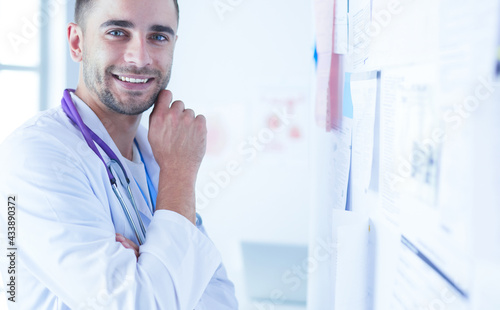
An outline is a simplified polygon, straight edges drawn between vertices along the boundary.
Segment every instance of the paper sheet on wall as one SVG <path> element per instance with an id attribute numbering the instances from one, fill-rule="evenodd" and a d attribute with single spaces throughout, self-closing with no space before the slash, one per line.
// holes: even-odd
<path id="1" fill-rule="evenodd" d="M 358 70 L 364 66 L 368 59 L 370 40 L 368 29 L 369 29 L 371 20 L 371 0 L 360 0 L 358 1 L 348 1 L 348 29 L 349 27 L 348 52 L 349 56 L 348 58 L 350 70 Z"/>
<path id="2" fill-rule="evenodd" d="M 334 52 L 338 54 L 346 54 L 348 51 L 348 41 L 349 37 L 348 28 L 348 0 L 335 0 L 335 19 L 334 23 L 335 27 L 334 34 Z"/>
<path id="3" fill-rule="evenodd" d="M 469 301 L 467 292 L 455 282 L 437 265 L 424 253 L 419 249 L 410 241 L 402 236 L 402 241 L 399 261 L 397 275 L 394 285 L 391 306 L 390 310 L 417 309 L 443 309 L 468 310 Z"/>
<path id="4" fill-rule="evenodd" d="M 387 221 L 398 227 L 399 219 L 399 211 L 396 207 L 396 202 L 398 195 L 395 188 L 397 177 L 396 173 L 397 169 L 395 163 L 395 121 L 394 119 L 397 100 L 396 90 L 403 77 L 390 74 L 383 71 L 381 77 L 381 90 L 380 125 L 380 172 L 379 177 L 380 199 L 381 212 Z"/>
<path id="5" fill-rule="evenodd" d="M 337 129 L 341 124 L 341 114 L 342 108 L 340 104 L 341 102 L 341 82 L 342 62 L 339 54 L 335 53 L 332 49 L 331 54 L 329 85 L 327 112 L 327 130 Z M 333 49 L 337 49 L 337 44 L 340 48 L 345 35 L 343 32 L 345 30 L 342 24 L 338 25 L 341 28 L 337 28 L 337 16 L 336 18 L 337 6 L 340 1 L 346 1 L 344 0 L 334 0 L 334 17 L 331 41 L 333 45 Z M 340 7 L 339 10 L 343 10 L 347 8 Z"/>
<path id="6" fill-rule="evenodd" d="M 498 159 L 500 158 L 500 139 L 491 137 L 496 137 L 500 136 L 500 123 L 497 118 L 500 114 L 500 81 L 495 84 L 496 91 L 490 99 L 486 102 L 482 103 L 481 109 L 475 112 L 474 117 L 478 120 L 471 132 L 472 143 L 475 147 L 471 149 L 471 157 L 472 161 L 478 163 L 496 163 L 496 167 L 492 164 L 472 165 L 474 179 L 480 181 L 475 183 L 474 187 L 467 189 L 473 191 L 474 195 L 472 196 L 473 202 L 470 206 L 472 210 L 472 233 L 468 230 L 468 236 L 471 236 L 474 244 L 474 256 L 481 260 L 488 260 L 500 262 L 500 226 L 498 222 L 500 218 L 500 179 Z"/>
<path id="7" fill-rule="evenodd" d="M 341 126 L 341 118 L 342 110 L 341 99 L 342 93 L 341 76 L 342 68 L 341 70 L 342 63 L 339 54 L 331 53 L 330 71 L 329 73 L 328 92 L 327 115 L 327 130 L 330 130 L 338 128 Z"/>
<path id="8" fill-rule="evenodd" d="M 329 53 L 333 53 L 333 40 L 334 6 L 334 0 L 315 0 L 314 3 L 315 23 L 317 46 L 317 50 L 318 54 Z"/>
<path id="9" fill-rule="evenodd" d="M 351 94 L 353 106 L 353 122 L 352 145 L 352 158 L 351 169 L 352 175 L 353 196 L 361 195 L 367 191 L 370 185 L 373 159 L 375 120 L 376 114 L 377 96 L 378 84 L 377 71 L 351 75 Z"/>
<path id="10" fill-rule="evenodd" d="M 439 35 L 439 77 L 440 89 L 438 101 L 442 109 L 440 114 L 444 122 L 444 130 L 446 138 L 441 151 L 441 162 L 439 174 L 439 191 L 438 202 L 441 224 L 453 238 L 454 242 L 461 245 L 464 251 L 471 251 L 470 247 L 475 244 L 474 255 L 480 252 L 477 246 L 481 244 L 489 244 L 482 249 L 492 246 L 487 241 L 493 230 L 488 229 L 487 234 L 472 241 L 471 215 L 477 219 L 481 213 L 491 217 L 487 204 L 495 201 L 494 192 L 488 193 L 488 172 L 483 176 L 478 176 L 479 171 L 491 171 L 492 166 L 485 168 L 484 163 L 494 161 L 493 149 L 495 144 L 490 137 L 494 135 L 498 118 L 492 119 L 495 111 L 486 112 L 489 101 L 497 93 L 491 80 L 495 73 L 494 63 L 497 57 L 495 51 L 498 46 L 499 7 L 500 1 L 484 0 L 480 5 L 474 0 L 445 0 L 440 3 Z M 481 232 L 491 222 L 486 219 L 478 225 Z M 473 190 L 478 181 L 482 184 L 481 189 Z M 475 132 L 474 126 L 482 129 Z M 488 142 L 483 141 L 484 137 Z"/>
<path id="11" fill-rule="evenodd" d="M 342 105 L 342 120 L 340 128 L 336 129 L 334 133 L 336 140 L 334 147 L 335 151 L 334 156 L 335 177 L 334 196 L 335 197 L 334 209 L 344 210 L 349 209 L 348 203 L 351 162 L 352 142 L 352 128 L 353 124 L 352 113 L 352 102 L 350 86 L 350 73 L 346 73 L 344 79 Z"/>
<path id="12" fill-rule="evenodd" d="M 334 20 L 334 0 L 315 0 L 315 11 L 318 65 L 315 117 L 316 123 L 319 127 L 323 127 L 328 131 L 340 127 L 341 117 L 340 95 L 341 93 L 339 74 L 341 67 L 340 55 L 334 53 L 334 43 L 336 36 Z"/>
<path id="13" fill-rule="evenodd" d="M 398 227 L 400 223 L 401 206 L 405 204 L 405 211 L 411 208 L 404 203 L 407 201 L 416 202 L 418 206 L 435 207 L 437 193 L 440 147 L 440 141 L 432 140 L 440 129 L 438 107 L 435 101 L 434 95 L 437 88 L 435 78 L 435 68 L 430 65 L 419 65 L 382 71 L 381 88 L 381 117 L 380 174 L 381 206 L 388 220 Z"/>
<path id="14" fill-rule="evenodd" d="M 471 89 L 480 83 L 479 77 L 485 79 L 495 74 L 494 61 L 497 57 L 498 19 L 499 2 L 495 0 L 485 0 L 480 2 L 469 0 L 442 0 L 440 4 L 440 16 L 438 28 L 439 32 L 439 63 L 440 69 L 439 73 L 442 95 L 440 99 L 442 105 L 453 107 L 458 103 L 463 102 L 464 98 L 470 95 Z"/>
<path id="15" fill-rule="evenodd" d="M 334 132 L 335 137 L 334 148 L 334 156 L 333 160 L 335 180 L 333 191 L 334 202 L 333 209 L 345 210 L 346 206 L 349 175 L 351 160 L 351 148 L 352 126 L 352 119 L 345 117 L 342 120 L 342 128 Z"/>
<path id="16" fill-rule="evenodd" d="M 329 87 L 330 77 L 331 57 L 331 53 L 323 53 L 318 55 L 318 60 L 316 76 L 316 98 L 314 116 L 316 126 L 325 130 L 327 126 L 327 109 L 329 101 Z"/>
<path id="17" fill-rule="evenodd" d="M 336 247 L 333 257 L 335 286 L 334 299 L 334 309 L 364 310 L 367 309 L 367 298 L 369 289 L 368 276 L 371 271 L 368 264 L 369 242 L 369 224 L 368 217 L 347 211 L 334 210 L 333 213 L 332 225 L 333 241 Z"/>

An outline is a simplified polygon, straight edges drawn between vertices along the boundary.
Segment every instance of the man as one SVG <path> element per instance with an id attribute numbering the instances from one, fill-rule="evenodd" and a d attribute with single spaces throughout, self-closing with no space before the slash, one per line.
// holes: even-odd
<path id="1" fill-rule="evenodd" d="M 10 195 L 15 194 L 17 207 L 14 245 L 17 249 L 14 274 L 6 274 L 7 266 L 2 267 L 4 281 L 15 277 L 15 303 L 9 302 L 9 306 L 32 309 L 237 309 L 233 285 L 227 278 L 219 253 L 206 235 L 195 209 L 195 185 L 198 169 L 205 152 L 206 128 L 204 117 L 186 109 L 181 101 L 172 102 L 172 94 L 165 89 L 169 81 L 178 24 L 177 0 L 76 0 L 75 21 L 68 26 L 68 38 L 71 57 L 80 64 L 79 82 L 75 93 L 65 93 L 64 102 L 69 106 L 74 105 L 84 124 L 100 138 L 116 154 L 130 180 L 131 199 L 124 189 L 119 169 L 111 169 L 111 156 L 99 142 L 86 141 L 76 118 L 60 107 L 43 112 L 20 128 L 6 140 L 0 151 L 0 191 L 6 205 Z M 154 105 L 148 132 L 139 125 L 142 113 Z M 12 224 L 6 212 L 1 212 L 2 236 Z M 139 222 L 144 222 L 145 232 L 138 230 Z M 116 178 L 115 183 L 110 182 L 110 172 Z M 139 212 L 134 212 L 132 201 L 136 203 Z M 132 215 L 130 223 L 126 214 L 127 210 Z M 123 194 L 121 201 L 115 189 Z M 99 145 L 94 152 L 90 145 Z"/>

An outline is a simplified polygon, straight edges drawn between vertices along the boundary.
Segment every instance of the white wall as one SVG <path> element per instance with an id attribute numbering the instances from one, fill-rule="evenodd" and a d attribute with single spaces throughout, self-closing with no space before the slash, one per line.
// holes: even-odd
<path id="1" fill-rule="evenodd" d="M 186 105 L 207 116 L 209 131 L 208 151 L 201 169 L 198 184 L 199 212 L 203 217 L 209 233 L 221 252 L 230 277 L 235 282 L 242 309 L 256 309 L 246 299 L 243 280 L 243 268 L 240 241 L 251 241 L 307 245 L 309 208 L 308 129 L 309 110 L 312 87 L 314 42 L 312 28 L 311 2 L 294 0 L 219 1 L 219 3 L 241 3 L 222 14 L 218 14 L 213 1 L 180 1 L 181 18 L 172 77 L 169 88 L 173 91 L 174 98 L 183 100 Z M 269 131 L 269 119 L 273 117 L 273 109 L 281 110 L 285 108 L 295 115 L 281 132 Z M 215 183 L 210 174 L 223 174 L 228 171 L 225 166 L 232 161 L 237 162 L 240 172 L 226 182 Z M 257 148 L 251 148 L 248 139 L 260 136 L 261 140 Z M 215 197 L 206 201 L 201 198 Z M 294 138 L 298 133 L 301 138 Z"/>

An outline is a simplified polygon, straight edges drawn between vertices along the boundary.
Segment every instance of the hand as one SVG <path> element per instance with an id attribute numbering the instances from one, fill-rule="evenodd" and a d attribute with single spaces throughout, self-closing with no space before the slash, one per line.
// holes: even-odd
<path id="1" fill-rule="evenodd" d="M 132 241 L 128 239 L 122 235 L 118 233 L 116 233 L 116 241 L 121 243 L 125 248 L 134 250 L 136 257 L 137 261 L 138 259 L 140 254 L 139 253 L 139 246 L 137 245 Z"/>
<path id="2" fill-rule="evenodd" d="M 207 136 L 206 121 L 202 115 L 195 116 L 193 110 L 185 109 L 183 101 L 176 101 L 169 105 L 172 100 L 172 92 L 164 90 L 159 93 L 158 99 L 151 114 L 148 137 L 155 158 L 160 167 L 160 174 L 156 210 L 171 210 L 184 216 L 194 224 L 195 220 L 195 184 L 198 171 L 206 149 L 206 140 Z"/>
<path id="3" fill-rule="evenodd" d="M 200 165 L 205 153 L 207 132 L 205 118 L 201 115 L 195 116 L 194 111 L 190 109 L 185 109 L 183 101 L 174 101 L 169 108 L 172 97 L 172 93 L 167 90 L 162 90 L 159 95 L 158 99 L 150 116 L 150 121 L 148 139 L 151 145 L 154 156 L 161 169 L 175 172 L 177 176 L 183 176 L 190 177 L 195 180 Z"/>

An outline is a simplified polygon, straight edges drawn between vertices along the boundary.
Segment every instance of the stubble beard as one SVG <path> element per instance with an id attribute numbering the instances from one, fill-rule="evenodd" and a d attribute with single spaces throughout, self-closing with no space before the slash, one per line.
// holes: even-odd
<path id="1" fill-rule="evenodd" d="M 90 91 L 97 95 L 99 99 L 106 107 L 115 112 L 126 115 L 138 115 L 149 109 L 157 100 L 160 91 L 167 87 L 171 73 L 171 65 L 168 69 L 167 73 L 163 76 L 159 70 L 150 69 L 124 68 L 119 68 L 112 65 L 105 68 L 104 73 L 100 73 L 98 62 L 94 61 L 84 53 L 83 62 L 83 75 L 85 84 Z M 144 75 L 154 77 L 157 88 L 147 100 L 139 102 L 135 98 L 142 96 L 142 92 L 134 91 L 126 91 L 129 98 L 128 102 L 120 102 L 111 91 L 112 76 L 111 72 L 126 74 Z"/>

